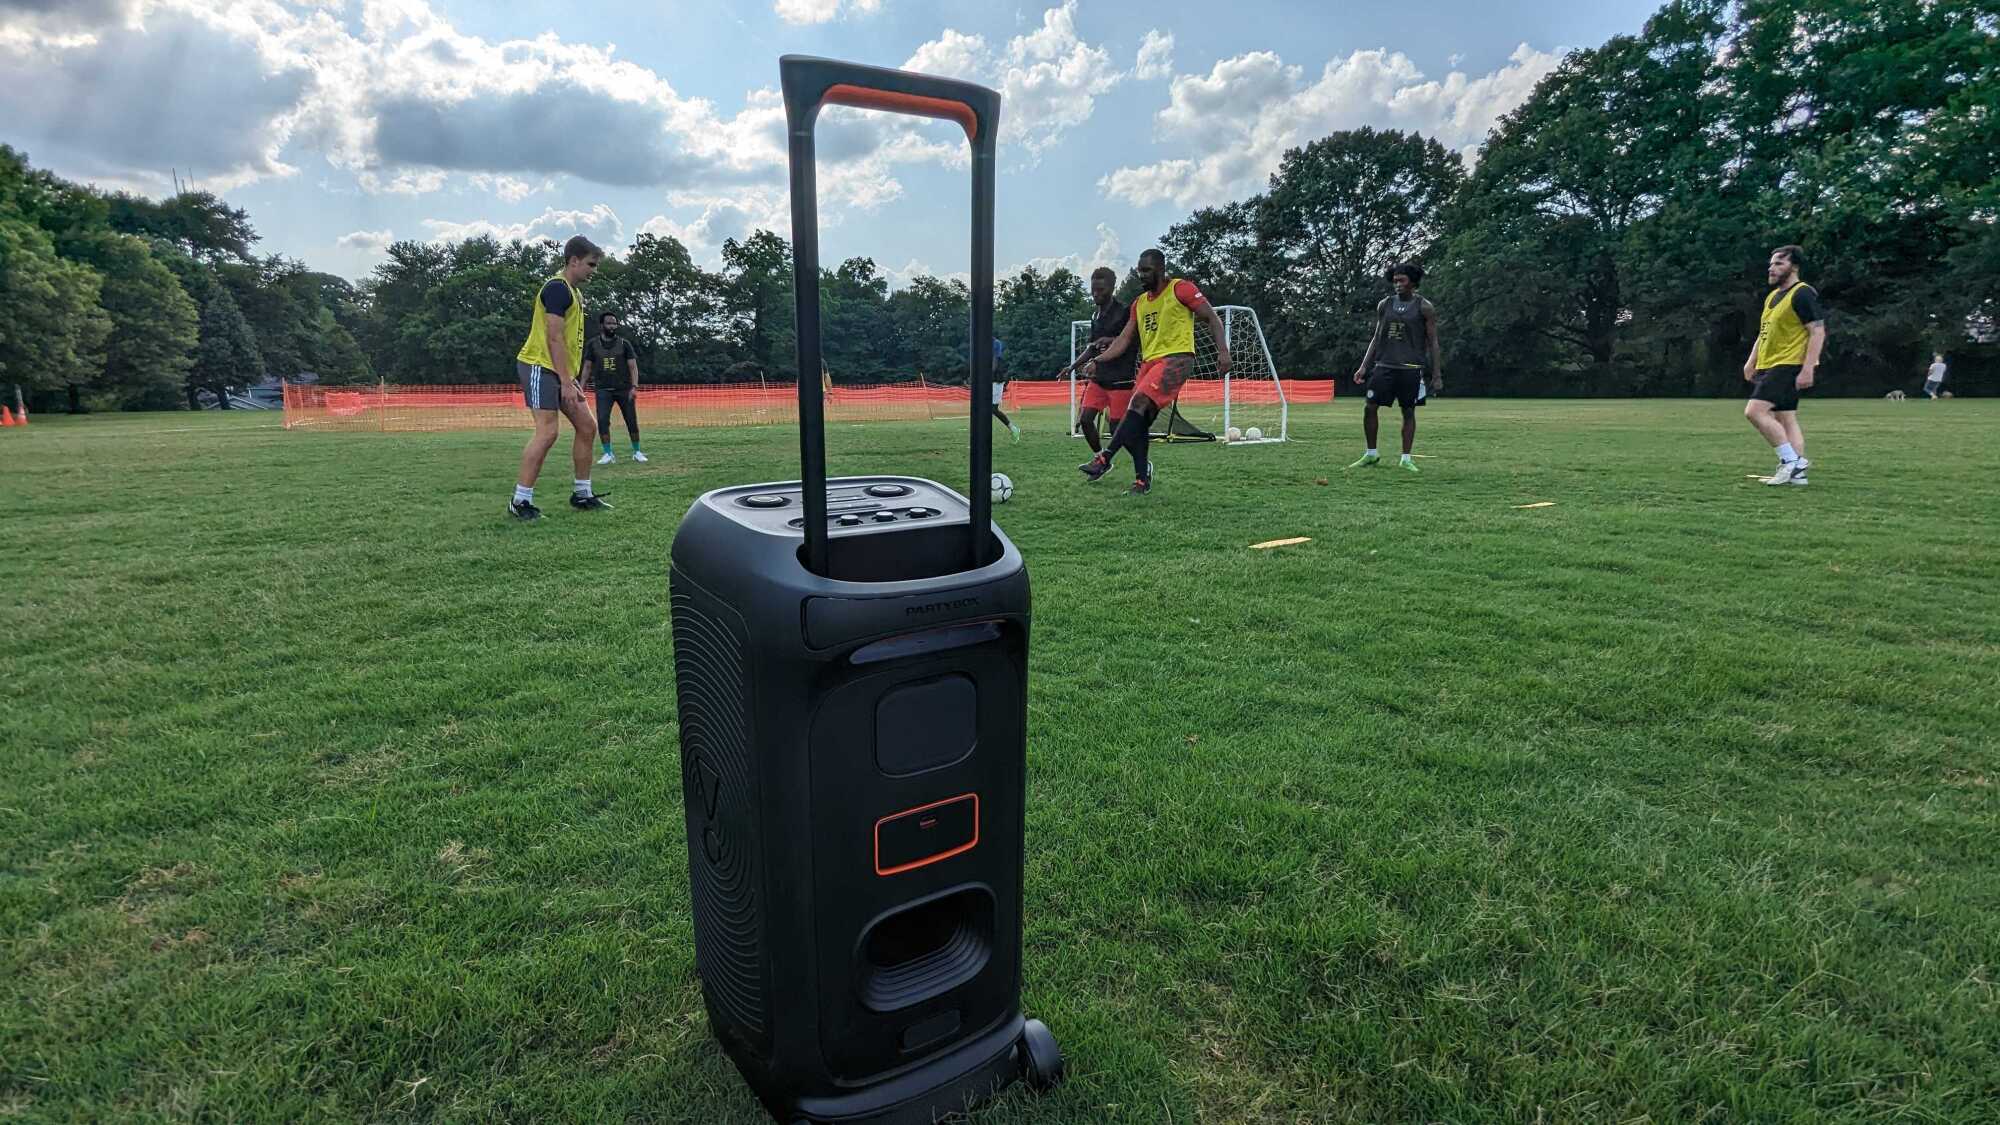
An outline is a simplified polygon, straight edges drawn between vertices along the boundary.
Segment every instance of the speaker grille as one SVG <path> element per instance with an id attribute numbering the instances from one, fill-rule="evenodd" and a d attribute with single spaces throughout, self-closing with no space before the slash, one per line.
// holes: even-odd
<path id="1" fill-rule="evenodd" d="M 754 780 L 748 759 L 747 687 L 743 653 L 746 629 L 735 610 L 709 597 L 676 572 L 671 599 L 684 795 L 686 801 L 697 964 L 709 1002 L 729 1031 L 763 1055 L 770 1054 L 770 1028 L 762 942 L 763 921 L 757 868 L 759 832 Z"/>

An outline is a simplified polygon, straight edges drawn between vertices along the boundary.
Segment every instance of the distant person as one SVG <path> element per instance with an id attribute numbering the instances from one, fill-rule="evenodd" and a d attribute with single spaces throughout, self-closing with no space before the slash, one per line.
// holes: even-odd
<path id="1" fill-rule="evenodd" d="M 1767 263 L 1767 279 L 1772 288 L 1763 303 L 1758 337 L 1743 370 L 1745 380 L 1754 384 L 1744 415 L 1776 450 L 1780 466 L 1764 483 L 1775 486 L 1806 486 L 1810 463 L 1805 456 L 1805 439 L 1797 418 L 1801 393 L 1813 387 L 1825 340 L 1825 310 L 1815 289 L 1801 280 L 1807 263 L 1802 247 L 1789 245 L 1774 249 Z"/>
<path id="2" fill-rule="evenodd" d="M 1443 389 L 1436 309 L 1431 302 L 1417 294 L 1425 273 L 1421 264 L 1410 262 L 1392 266 L 1388 276 L 1395 292 L 1378 303 L 1374 331 L 1370 345 L 1352 377 L 1354 384 L 1366 384 L 1364 418 L 1365 453 L 1346 468 L 1372 467 L 1380 462 L 1378 407 L 1387 402 L 1396 401 L 1402 413 L 1400 468 L 1415 474 L 1420 471 L 1411 456 L 1416 429 L 1416 408 L 1426 404 L 1426 379 L 1431 394 Z"/>
<path id="3" fill-rule="evenodd" d="M 636 347 L 619 334 L 620 325 L 616 314 L 607 312 L 599 317 L 600 331 L 584 346 L 584 367 L 592 376 L 595 388 L 597 426 L 603 453 L 596 463 L 602 465 L 615 463 L 610 434 L 611 412 L 614 406 L 623 414 L 630 442 L 633 461 L 643 463 L 649 460 L 640 449 L 639 423 L 636 414 L 636 390 L 639 380 Z"/>
<path id="4" fill-rule="evenodd" d="M 1924 391 L 1930 399 L 1937 400 L 1947 375 L 1948 369 L 1942 354 L 1934 354 L 1934 359 L 1927 372 Z"/>
<path id="5" fill-rule="evenodd" d="M 1100 416 L 1108 416 L 1114 432 L 1123 420 L 1133 393 L 1136 353 L 1128 348 L 1122 355 L 1097 365 L 1085 384 L 1077 423 L 1093 453 L 1102 452 L 1099 425 Z M 1091 277 L 1091 295 L 1094 306 L 1089 332 L 1089 340 L 1073 366 L 1081 367 L 1094 359 L 1116 339 L 1129 315 L 1129 308 L 1115 299 L 1118 276 L 1109 267 L 1097 267 Z"/>
<path id="6" fill-rule="evenodd" d="M 542 514 L 533 502 L 534 487 L 545 458 L 558 436 L 560 415 L 568 417 L 575 432 L 572 455 L 575 477 L 571 506 L 580 510 L 600 510 L 612 507 L 593 493 L 590 475 L 592 436 L 596 427 L 577 378 L 581 368 L 585 321 L 579 286 L 588 281 L 602 260 L 602 250 L 579 234 L 564 244 L 562 271 L 545 281 L 535 296 L 528 337 L 517 354 L 517 370 L 535 429 L 524 450 L 509 513 L 520 520 L 538 520 Z"/>
<path id="7" fill-rule="evenodd" d="M 1093 483 L 1107 473 L 1119 449 L 1130 451 L 1137 477 L 1128 494 L 1149 495 L 1153 473 L 1147 449 L 1152 423 L 1162 410 L 1172 405 L 1194 369 L 1196 348 L 1195 325 L 1197 318 L 1208 328 L 1216 346 L 1216 372 L 1219 377 L 1231 371 L 1231 360 L 1224 327 L 1209 301 L 1191 281 L 1169 277 L 1162 251 L 1152 248 L 1141 253 L 1135 268 L 1143 291 L 1133 300 L 1121 332 L 1084 370 L 1092 376 L 1136 345 L 1141 359 L 1130 404 L 1108 447 L 1078 469 Z"/>
<path id="8" fill-rule="evenodd" d="M 1001 409 L 1007 383 L 1002 364 L 1004 348 L 1003 342 L 997 336 L 993 340 L 993 368 L 991 386 L 991 411 L 993 416 L 1009 429 L 1016 444 L 1021 440 L 1021 428 Z"/>

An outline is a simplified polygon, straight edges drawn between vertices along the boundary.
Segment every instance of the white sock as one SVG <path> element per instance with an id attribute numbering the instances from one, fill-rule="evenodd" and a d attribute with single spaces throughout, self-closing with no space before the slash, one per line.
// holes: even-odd
<path id="1" fill-rule="evenodd" d="M 1366 449 L 1366 456 L 1371 457 L 1375 457 L 1379 456 L 1378 449 L 1374 447 L 1370 447 Z"/>
<path id="2" fill-rule="evenodd" d="M 1777 446 L 1777 453 L 1782 463 L 1788 464 L 1798 459 L 1798 455 L 1790 443 L 1786 442 Z"/>
<path id="3" fill-rule="evenodd" d="M 1406 452 L 1401 454 L 1401 460 L 1406 462 L 1412 460 L 1412 454 Z"/>
<path id="4" fill-rule="evenodd" d="M 590 479 L 576 479 L 574 486 L 575 493 L 587 497 L 592 495 L 592 485 Z"/>
<path id="5" fill-rule="evenodd" d="M 533 486 L 524 486 L 516 484 L 514 491 L 514 500 L 518 503 L 532 503 L 533 491 Z"/>

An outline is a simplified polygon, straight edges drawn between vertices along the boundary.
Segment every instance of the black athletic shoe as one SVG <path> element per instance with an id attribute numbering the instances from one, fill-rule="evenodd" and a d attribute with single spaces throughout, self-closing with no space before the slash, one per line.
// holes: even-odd
<path id="1" fill-rule="evenodd" d="M 1143 479 L 1138 479 L 1127 489 L 1127 494 L 1132 495 L 1145 495 L 1150 493 L 1150 481 Z"/>
<path id="2" fill-rule="evenodd" d="M 1088 462 L 1078 467 L 1088 481 L 1096 482 L 1109 471 L 1110 461 L 1101 454 Z"/>
<path id="3" fill-rule="evenodd" d="M 538 520 L 542 515 L 541 510 L 531 502 L 517 500 L 510 503 L 509 512 L 511 516 L 524 522 Z"/>
<path id="4" fill-rule="evenodd" d="M 574 492 L 570 498 L 570 505 L 575 509 L 588 511 L 597 510 L 610 510 L 614 507 L 608 503 L 602 495 L 595 494 L 587 496 Z"/>

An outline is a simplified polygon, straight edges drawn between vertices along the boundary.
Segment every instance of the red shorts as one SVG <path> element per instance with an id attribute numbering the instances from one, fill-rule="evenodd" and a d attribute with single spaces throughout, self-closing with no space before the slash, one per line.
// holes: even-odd
<path id="1" fill-rule="evenodd" d="M 1195 357 L 1186 353 L 1158 357 L 1141 364 L 1135 384 L 1135 392 L 1142 394 L 1155 405 L 1163 407 L 1174 400 L 1191 373 Z"/>
<path id="2" fill-rule="evenodd" d="M 1125 414 L 1133 392 L 1133 388 L 1107 389 L 1093 382 L 1087 382 L 1082 397 L 1082 409 L 1086 411 L 1102 411 L 1115 423 L 1121 420 Z"/>

